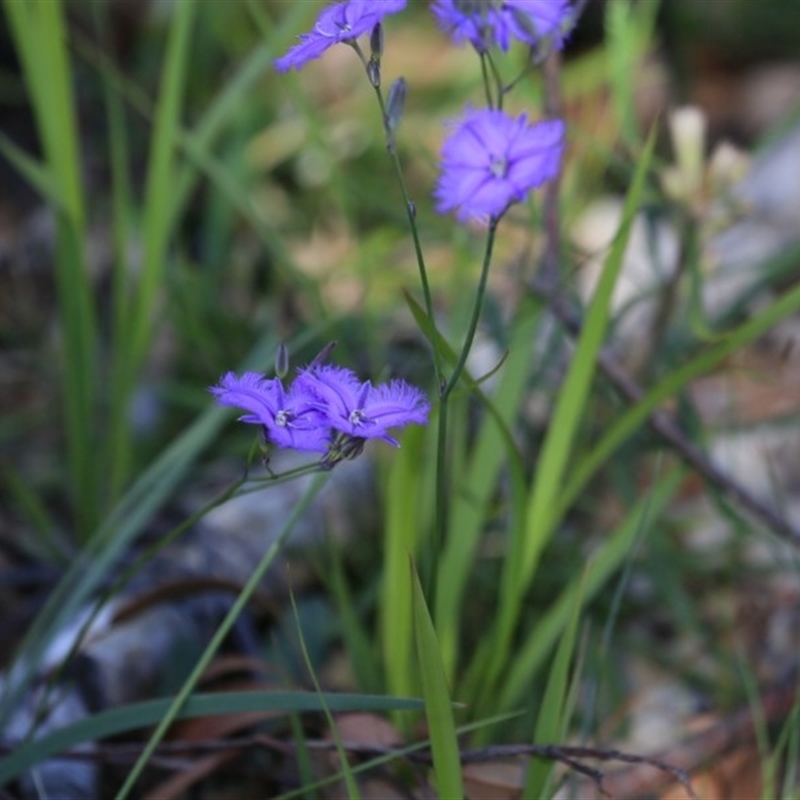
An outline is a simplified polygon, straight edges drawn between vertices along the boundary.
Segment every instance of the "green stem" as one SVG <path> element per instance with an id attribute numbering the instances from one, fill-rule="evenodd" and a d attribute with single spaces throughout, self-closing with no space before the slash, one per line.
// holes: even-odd
<path id="1" fill-rule="evenodd" d="M 493 109 L 495 106 L 491 91 L 489 71 L 487 63 L 487 53 L 480 53 L 480 61 L 482 78 L 487 106 L 488 108 Z"/>
<path id="2" fill-rule="evenodd" d="M 449 487 L 447 463 L 447 431 L 449 394 L 442 393 L 440 397 L 437 438 L 435 492 L 436 499 L 435 506 L 435 527 L 431 553 L 427 567 L 427 578 L 426 582 L 427 600 L 430 607 L 435 607 L 436 598 L 439 556 L 443 551 L 449 523 L 448 491 Z"/>
<path id="3" fill-rule="evenodd" d="M 481 62 L 482 68 L 485 61 L 488 65 L 491 74 L 491 78 L 494 82 L 497 99 L 495 106 L 490 103 L 490 108 L 496 108 L 496 110 L 502 110 L 504 97 L 506 91 L 503 85 L 502 79 L 496 64 L 491 54 L 482 54 Z M 483 74 L 485 83 L 488 81 L 489 77 L 484 69 Z M 492 96 L 488 84 L 486 85 L 487 96 Z"/>
<path id="4" fill-rule="evenodd" d="M 379 83 L 373 87 L 379 104 L 388 150 L 394 167 L 405 205 L 417 260 L 427 315 L 433 330 L 431 341 L 436 379 L 440 395 L 436 466 L 436 503 L 434 539 L 427 580 L 428 600 L 431 605 L 435 604 L 436 582 L 436 561 L 445 541 L 448 525 L 448 507 L 447 432 L 449 397 L 462 375 L 476 332 L 486 288 L 496 230 L 499 219 L 493 217 L 490 222 L 489 231 L 476 298 L 466 337 L 453 372 L 448 380 L 444 379 L 441 355 L 436 344 L 436 327 L 434 317 L 432 297 L 415 217 L 415 207 L 410 198 L 397 151 L 394 131 L 389 119 L 383 94 Z M 498 90 L 498 106 L 502 101 L 502 85 L 495 65 L 486 54 L 481 54 L 481 61 L 488 104 L 492 106 L 491 82 L 493 78 Z M 359 55 L 369 75 L 367 62 L 362 53 L 357 49 Z"/>
<path id="5" fill-rule="evenodd" d="M 397 150 L 394 133 L 390 127 L 385 102 L 380 85 L 374 87 L 375 92 L 379 105 L 386 138 L 387 148 L 394 167 L 399 186 L 403 197 L 415 252 L 424 299 L 426 313 L 433 329 L 433 335 L 430 340 L 433 351 L 433 357 L 437 386 L 441 389 L 444 382 L 441 356 L 436 345 L 436 329 L 432 296 L 418 230 L 416 223 L 416 213 L 415 206 L 410 197 Z"/>
<path id="6" fill-rule="evenodd" d="M 246 584 L 178 693 L 168 711 L 164 716 L 116 796 L 116 800 L 123 800 L 127 798 L 150 758 L 169 728 L 188 699 L 224 640 L 241 614 L 297 522 L 327 481 L 328 474 L 321 474 L 316 476 L 294 508 L 286 523 L 259 563 Z"/>
<path id="7" fill-rule="evenodd" d="M 428 579 L 428 601 L 431 606 L 435 605 L 436 582 L 436 565 L 438 554 L 442 552 L 448 529 L 448 501 L 449 487 L 447 457 L 447 427 L 449 399 L 463 372 L 473 343 L 479 320 L 486 288 L 496 232 L 499 218 L 491 218 L 478 288 L 468 329 L 462 348 L 451 376 L 440 392 L 439 422 L 437 444 L 436 473 L 436 498 L 435 531 L 431 569 Z"/>
<path id="8" fill-rule="evenodd" d="M 476 294 L 475 301 L 466 337 L 460 355 L 452 373 L 442 392 L 442 401 L 452 392 L 461 376 L 470 352 L 479 321 L 483 300 L 487 283 L 493 248 L 499 218 L 493 216 L 490 221 L 486 246 L 479 283 Z"/>

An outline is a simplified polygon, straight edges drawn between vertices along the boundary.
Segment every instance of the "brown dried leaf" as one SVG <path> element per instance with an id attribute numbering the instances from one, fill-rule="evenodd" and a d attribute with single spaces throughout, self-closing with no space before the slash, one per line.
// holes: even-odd
<path id="1" fill-rule="evenodd" d="M 516 800 L 520 798 L 523 785 L 525 764 L 518 760 L 511 761 L 506 760 L 486 762 L 475 764 L 468 764 L 463 768 L 462 773 L 466 795 L 469 800 Z"/>
<path id="2" fill-rule="evenodd" d="M 388 720 L 375 714 L 364 712 L 354 712 L 336 716 L 336 724 L 339 735 L 345 745 L 365 745 L 384 748 L 398 747 L 403 744 L 403 739 L 397 730 Z"/>
<path id="3" fill-rule="evenodd" d="M 720 759 L 706 770 L 691 776 L 691 782 L 698 796 L 706 800 L 739 800 L 743 798 L 757 798 L 762 796 L 761 761 L 757 748 L 752 747 L 744 749 L 739 749 Z M 674 784 L 659 796 L 659 800 L 685 800 L 686 796 L 685 790 L 679 784 Z"/>
<path id="4" fill-rule="evenodd" d="M 240 750 L 228 750 L 204 757 L 193 762 L 186 768 L 176 772 L 152 790 L 143 796 L 142 800 L 178 800 L 183 797 L 185 792 L 195 784 L 212 774 L 218 769 L 240 755 Z"/>

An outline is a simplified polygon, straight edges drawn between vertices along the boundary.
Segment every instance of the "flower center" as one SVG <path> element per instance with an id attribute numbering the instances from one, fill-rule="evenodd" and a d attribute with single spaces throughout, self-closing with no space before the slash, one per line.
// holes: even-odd
<path id="1" fill-rule="evenodd" d="M 492 174 L 497 178 L 504 178 L 506 175 L 508 166 L 508 162 L 506 158 L 499 156 L 491 156 L 489 167 Z"/>
<path id="2" fill-rule="evenodd" d="M 363 424 L 371 422 L 367 416 L 362 410 L 358 409 L 354 409 L 349 413 L 348 420 L 355 426 L 359 426 Z"/>
<path id="3" fill-rule="evenodd" d="M 294 416 L 290 411 L 281 409 L 275 415 L 275 424 L 280 427 L 289 427 L 290 424 Z"/>

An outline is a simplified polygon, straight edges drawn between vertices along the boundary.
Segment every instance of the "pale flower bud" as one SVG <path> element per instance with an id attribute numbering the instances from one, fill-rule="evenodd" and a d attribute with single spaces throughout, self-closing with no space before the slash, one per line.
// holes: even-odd
<path id="1" fill-rule="evenodd" d="M 289 372 L 290 365 L 288 348 L 285 343 L 281 342 L 276 350 L 275 359 L 275 373 L 278 378 L 283 379 Z"/>
<path id="2" fill-rule="evenodd" d="M 745 177 L 749 168 L 749 158 L 745 153 L 728 142 L 720 142 L 714 149 L 709 161 L 709 176 L 711 184 L 711 190 L 714 195 L 728 192 Z"/>
<path id="3" fill-rule="evenodd" d="M 695 193 L 701 190 L 703 178 L 706 132 L 706 119 L 704 114 L 698 107 L 686 106 L 674 111 L 670 116 L 669 122 L 676 163 L 680 176 L 685 200 L 690 201 Z"/>
<path id="4" fill-rule="evenodd" d="M 407 84 L 404 78 L 401 77 L 394 81 L 389 88 L 386 104 L 386 121 L 389 131 L 395 132 L 400 124 L 404 108 L 407 92 Z"/>

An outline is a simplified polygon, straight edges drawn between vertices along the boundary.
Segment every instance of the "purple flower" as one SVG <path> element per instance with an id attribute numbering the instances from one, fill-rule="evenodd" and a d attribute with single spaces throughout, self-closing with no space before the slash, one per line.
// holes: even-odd
<path id="1" fill-rule="evenodd" d="M 330 427 L 324 415 L 318 409 L 314 397 L 303 391 L 302 387 L 295 383 L 287 393 L 279 379 L 268 379 L 258 373 L 246 372 L 240 378 L 230 372 L 222 377 L 218 386 L 211 387 L 209 391 L 215 396 L 219 404 L 239 408 L 248 412 L 239 419 L 244 422 L 262 425 L 266 430 L 270 441 L 280 447 L 286 447 L 307 451 L 326 452 L 331 442 Z"/>
<path id="2" fill-rule="evenodd" d="M 284 56 L 274 61 L 275 69 L 283 73 L 293 67 L 299 69 L 307 62 L 318 57 L 334 44 L 353 40 L 366 33 L 370 33 L 385 15 L 399 12 L 404 9 L 407 0 L 349 0 L 325 8 L 319 16 L 311 32 L 300 35 L 300 43 L 291 48 Z"/>
<path id="3" fill-rule="evenodd" d="M 317 397 L 319 410 L 325 414 L 328 424 L 334 429 L 357 439 L 379 438 L 394 446 L 399 446 L 397 440 L 386 433 L 388 429 L 412 423 L 425 424 L 428 418 L 429 406 L 422 392 L 401 380 L 394 380 L 389 383 L 373 387 L 370 381 L 362 382 L 349 370 L 324 364 L 301 372 L 296 382 L 306 392 Z"/>
<path id="4" fill-rule="evenodd" d="M 571 10 L 568 0 L 436 0 L 431 9 L 442 28 L 451 35 L 456 43 L 470 42 L 480 52 L 486 52 L 494 42 L 502 51 L 508 51 L 511 38 L 516 38 L 531 46 L 535 46 L 548 37 L 557 47 L 561 46 L 566 31 Z"/>
<path id="5" fill-rule="evenodd" d="M 484 222 L 489 218 L 499 218 L 512 203 L 524 200 L 527 194 L 558 174 L 564 143 L 565 124 L 560 120 L 550 120 L 528 125 L 525 113 L 514 119 L 504 112 L 496 110 L 470 111 L 443 145 L 441 174 L 434 193 L 437 211 L 444 213 L 457 209 L 457 218 L 463 222 L 470 219 Z"/>

